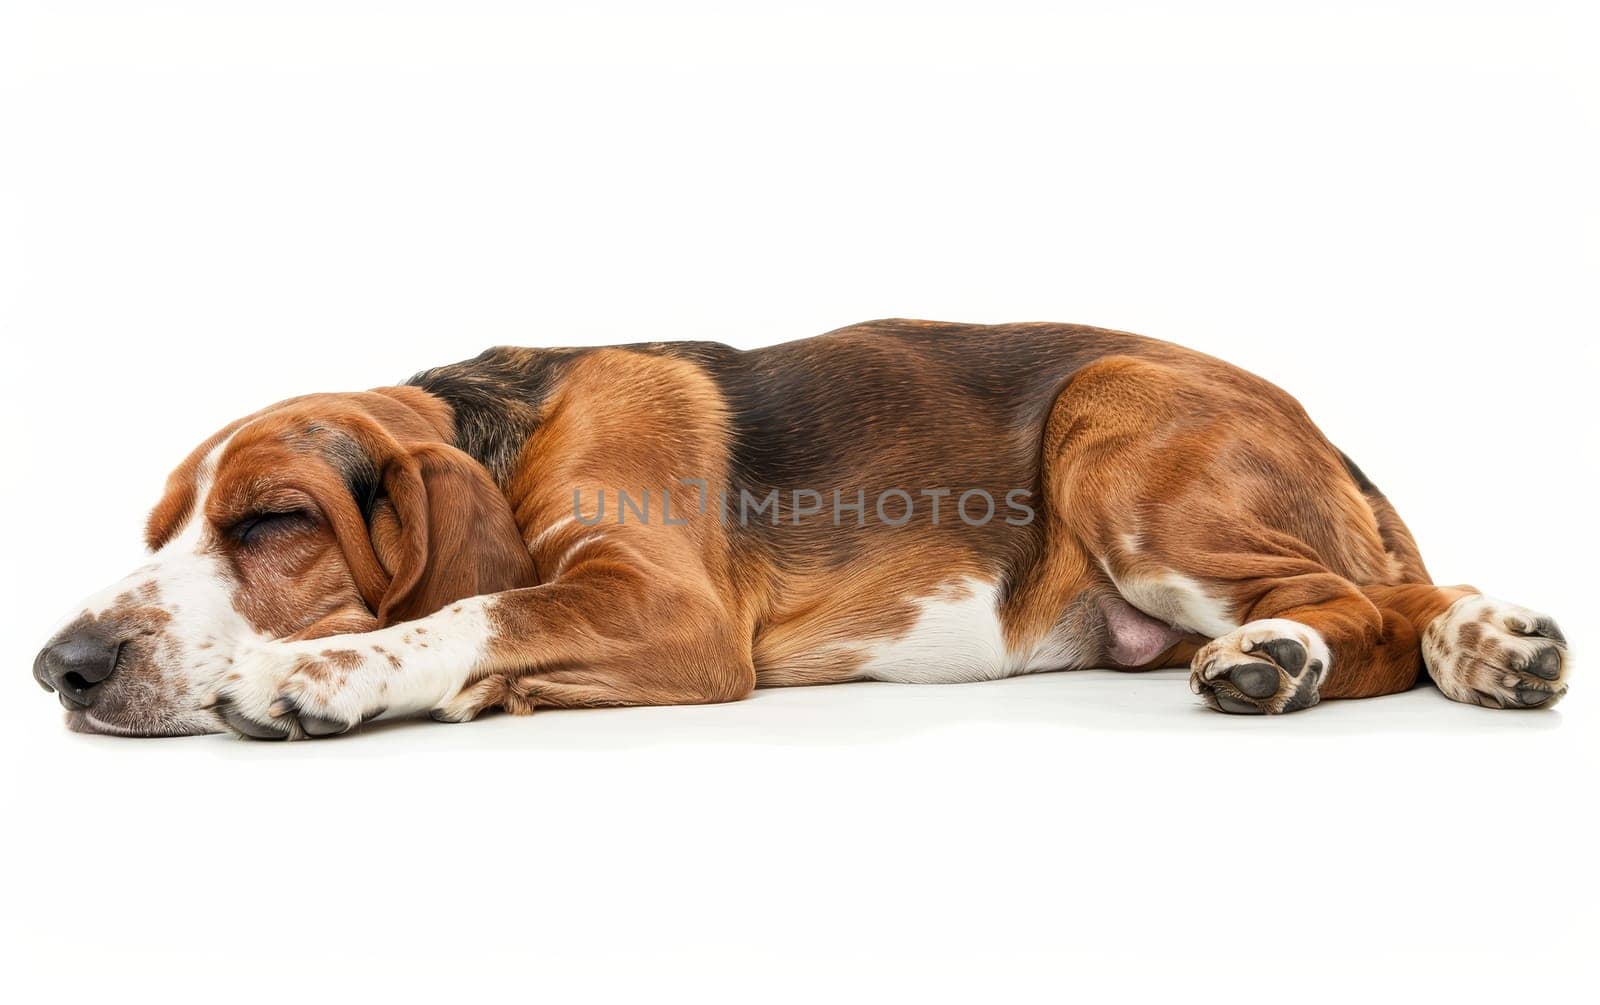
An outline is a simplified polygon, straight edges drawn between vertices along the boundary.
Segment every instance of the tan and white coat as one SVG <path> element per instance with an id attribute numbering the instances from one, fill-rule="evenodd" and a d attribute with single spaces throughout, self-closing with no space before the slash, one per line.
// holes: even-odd
<path id="1" fill-rule="evenodd" d="M 377 716 L 468 720 L 490 709 L 723 702 L 757 687 L 868 679 L 933 683 L 1093 666 L 1191 668 L 1191 687 L 1218 711 L 1272 713 L 1409 689 L 1425 671 L 1451 699 L 1498 707 L 1548 707 L 1565 693 L 1570 660 L 1553 620 L 1460 587 L 1433 586 L 1410 534 L 1387 501 L 1279 388 L 1206 355 L 1124 333 L 1067 325 L 978 326 L 885 320 L 751 353 L 703 343 L 657 343 L 588 350 L 499 349 L 376 391 L 295 398 L 245 417 L 208 438 L 174 472 L 147 525 L 151 562 L 81 606 L 39 655 L 34 676 L 60 695 L 75 728 L 146 736 L 229 730 L 260 738 L 335 734 Z M 951 517 L 958 502 L 979 491 L 1002 507 L 983 523 Z M 727 501 L 776 493 L 775 507 L 730 520 Z M 829 507 L 833 491 L 864 509 Z M 899 491 L 916 505 L 901 522 Z"/>

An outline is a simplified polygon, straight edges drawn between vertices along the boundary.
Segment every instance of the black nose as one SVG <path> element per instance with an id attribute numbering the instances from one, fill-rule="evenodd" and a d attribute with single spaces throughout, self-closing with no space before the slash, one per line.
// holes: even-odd
<path id="1" fill-rule="evenodd" d="M 91 626 L 72 626 L 56 636 L 37 656 L 33 668 L 33 676 L 45 689 L 57 692 L 65 706 L 85 708 L 93 704 L 99 685 L 111 676 L 116 664 L 120 641 L 102 630 Z"/>

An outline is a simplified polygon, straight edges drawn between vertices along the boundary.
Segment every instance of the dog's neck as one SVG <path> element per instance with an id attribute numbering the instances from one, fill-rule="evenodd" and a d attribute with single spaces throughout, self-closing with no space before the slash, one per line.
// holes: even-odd
<path id="1" fill-rule="evenodd" d="M 495 347 L 472 359 L 423 371 L 405 382 L 437 397 L 451 408 L 454 422 L 454 446 L 480 461 L 502 488 L 506 486 L 518 454 L 539 423 L 547 394 L 566 365 L 586 350 Z"/>

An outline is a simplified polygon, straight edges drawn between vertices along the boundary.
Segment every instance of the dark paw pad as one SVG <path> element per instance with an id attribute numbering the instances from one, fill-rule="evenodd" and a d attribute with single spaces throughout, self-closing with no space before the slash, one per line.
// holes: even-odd
<path id="1" fill-rule="evenodd" d="M 1245 651 L 1249 652 L 1264 652 L 1275 665 L 1280 667 L 1292 677 L 1298 678 L 1307 665 L 1307 654 L 1305 648 L 1299 641 L 1288 638 L 1274 638 L 1256 644 Z"/>
<path id="2" fill-rule="evenodd" d="M 1515 660 L 1511 661 L 1514 669 L 1534 675 L 1548 681 L 1555 681 L 1560 677 L 1563 663 L 1560 651 L 1554 646 L 1547 646 L 1528 657 L 1523 666 L 1517 666 Z"/>
<path id="3" fill-rule="evenodd" d="M 1311 706 L 1319 700 L 1318 686 L 1325 668 L 1325 647 L 1312 629 L 1295 622 L 1278 620 L 1251 622 L 1203 647 L 1192 662 L 1191 688 L 1215 710 L 1239 714 L 1276 714 Z"/>
<path id="4" fill-rule="evenodd" d="M 272 719 L 260 721 L 244 714 L 229 700 L 221 698 L 212 707 L 212 711 L 219 717 L 229 730 L 240 736 L 253 739 L 272 740 L 289 739 L 291 734 L 291 722 Z"/>
<path id="5" fill-rule="evenodd" d="M 273 716 L 294 719 L 307 736 L 316 737 L 335 735 L 345 732 L 352 727 L 349 724 L 307 713 L 291 698 L 285 696 L 278 699 L 273 705 L 272 712 Z"/>
<path id="6" fill-rule="evenodd" d="M 1228 673 L 1228 678 L 1239 691 L 1252 698 L 1269 698 L 1278 692 L 1280 681 L 1279 667 L 1269 663 L 1248 663 L 1233 667 Z"/>
<path id="7" fill-rule="evenodd" d="M 1422 640 L 1423 659 L 1435 684 L 1451 699 L 1493 708 L 1512 709 L 1549 708 L 1561 700 L 1567 692 L 1571 665 L 1563 634 L 1550 617 L 1493 598 L 1475 594 L 1461 597 L 1424 629 Z"/>

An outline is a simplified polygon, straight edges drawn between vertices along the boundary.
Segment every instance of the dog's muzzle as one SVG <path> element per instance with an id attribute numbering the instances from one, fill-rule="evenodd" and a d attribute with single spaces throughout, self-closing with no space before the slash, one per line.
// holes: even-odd
<path id="1" fill-rule="evenodd" d="M 113 675 L 124 640 L 114 637 L 99 625 L 81 623 L 65 628 L 40 651 L 33 664 L 33 676 L 45 690 L 55 692 L 63 706 L 69 710 L 83 710 L 93 705 L 103 684 Z"/>

